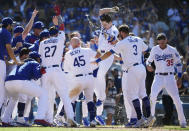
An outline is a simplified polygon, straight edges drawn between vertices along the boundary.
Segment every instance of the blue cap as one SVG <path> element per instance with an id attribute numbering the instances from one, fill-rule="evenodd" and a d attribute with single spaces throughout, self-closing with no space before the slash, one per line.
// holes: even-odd
<path id="1" fill-rule="evenodd" d="M 39 21 L 38 21 L 34 23 L 33 28 L 39 29 L 43 29 L 44 27 L 44 26 L 43 22 Z"/>
<path id="2" fill-rule="evenodd" d="M 14 30 L 14 33 L 22 33 L 24 30 L 25 29 L 21 26 L 16 26 Z"/>
<path id="3" fill-rule="evenodd" d="M 9 25 L 10 23 L 10 25 L 14 23 L 15 23 L 10 17 L 6 17 L 2 19 L 2 24 L 5 25 Z"/>
<path id="4" fill-rule="evenodd" d="M 51 26 L 49 30 L 50 36 L 56 35 L 57 34 L 59 30 L 54 26 L 52 26 L 52 28 Z"/>
<path id="5" fill-rule="evenodd" d="M 39 54 L 35 51 L 29 53 L 29 58 L 34 58 L 32 59 L 39 58 L 40 58 L 40 54 Z"/>
<path id="6" fill-rule="evenodd" d="M 40 39 L 42 39 L 44 37 L 49 37 L 50 35 L 49 31 L 47 29 L 43 30 L 40 34 Z"/>

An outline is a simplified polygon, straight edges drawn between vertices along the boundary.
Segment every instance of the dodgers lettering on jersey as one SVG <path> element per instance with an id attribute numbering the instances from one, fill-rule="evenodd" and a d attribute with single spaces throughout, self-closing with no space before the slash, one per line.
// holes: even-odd
<path id="1" fill-rule="evenodd" d="M 41 55 L 42 63 L 41 63 L 43 67 L 55 65 L 60 65 L 62 61 L 63 52 L 65 40 L 65 33 L 63 31 L 59 31 L 58 36 L 56 37 L 51 37 L 47 39 L 43 40 L 45 41 L 40 42 L 39 49 L 39 54 Z"/>
<path id="2" fill-rule="evenodd" d="M 118 53 L 116 54 L 121 54 L 121 55 L 123 62 L 123 69 L 127 69 L 126 70 L 132 66 L 134 65 L 132 64 L 138 63 L 142 63 L 142 55 L 143 55 L 142 53 L 146 51 L 148 48 L 148 47 L 143 41 L 141 38 L 134 36 L 129 36 L 120 41 L 113 47 L 111 51 L 114 52 Z"/>
<path id="3" fill-rule="evenodd" d="M 151 51 L 150 54 L 149 58 L 147 60 L 147 64 L 153 62 L 154 60 L 156 67 L 156 71 L 154 72 L 158 73 L 171 72 L 175 72 L 175 68 L 174 70 L 175 64 L 177 64 L 181 62 L 180 60 L 180 56 L 176 49 L 169 45 L 166 45 L 168 46 L 164 49 L 161 49 L 158 44 L 157 46 L 156 46 L 154 46 Z"/>
<path id="4" fill-rule="evenodd" d="M 76 48 L 67 52 L 65 56 L 64 64 L 64 68 L 65 72 L 67 72 L 74 76 L 78 74 L 87 74 L 93 72 L 93 66 L 90 62 L 93 60 L 96 55 L 96 52 L 89 48 L 83 48 L 77 47 L 79 48 Z"/>
<path id="5" fill-rule="evenodd" d="M 6 44 L 11 44 L 11 33 L 5 28 L 0 28 L 0 60 L 4 60 L 4 56 L 8 56 L 7 49 L 6 48 Z"/>
<path id="6" fill-rule="evenodd" d="M 98 44 L 98 49 L 101 50 L 107 51 L 111 49 L 113 46 L 109 41 L 111 39 L 112 41 L 113 37 L 115 39 L 117 39 L 117 37 L 119 33 L 119 32 L 115 25 L 112 25 L 112 27 L 110 29 L 106 30 L 102 28 L 100 34 Z"/>

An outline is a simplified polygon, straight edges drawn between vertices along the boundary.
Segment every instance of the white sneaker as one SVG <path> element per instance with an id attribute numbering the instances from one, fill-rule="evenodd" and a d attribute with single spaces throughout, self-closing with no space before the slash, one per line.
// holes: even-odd
<path id="1" fill-rule="evenodd" d="M 145 127 L 152 127 L 154 123 L 156 120 L 155 116 L 151 116 L 147 118 L 146 122 Z"/>
<path id="2" fill-rule="evenodd" d="M 146 125 L 146 121 L 143 117 L 139 120 L 138 120 L 136 124 L 132 126 L 135 128 L 137 128 L 144 127 Z"/>
<path id="3" fill-rule="evenodd" d="M 181 123 L 180 126 L 182 128 L 186 128 L 187 126 L 187 124 L 185 123 Z"/>

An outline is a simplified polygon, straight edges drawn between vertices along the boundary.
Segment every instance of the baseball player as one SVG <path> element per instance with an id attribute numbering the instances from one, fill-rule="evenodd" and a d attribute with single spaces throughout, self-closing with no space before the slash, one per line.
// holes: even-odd
<path id="1" fill-rule="evenodd" d="M 122 83 L 122 87 L 124 98 L 125 100 L 126 98 L 131 105 L 132 103 L 136 112 L 138 121 L 137 122 L 133 127 L 138 127 L 147 126 L 151 125 L 153 121 L 153 117 L 151 116 L 150 107 L 150 103 L 145 90 L 145 83 L 146 71 L 141 59 L 142 53 L 148 49 L 147 45 L 143 42 L 143 40 L 137 37 L 133 36 L 129 36 L 129 27 L 126 25 L 121 25 L 119 28 L 119 34 L 122 38 L 124 40 L 119 41 L 112 49 L 99 58 L 93 63 L 98 63 L 112 55 L 114 53 L 121 54 L 123 62 L 122 69 L 123 67 L 124 74 L 123 72 Z M 139 98 L 141 98 L 144 104 L 145 109 L 147 113 L 147 122 L 142 116 L 142 115 Z"/>
<path id="2" fill-rule="evenodd" d="M 40 42 L 50 37 L 49 31 L 45 29 L 45 30 L 42 31 L 39 36 L 40 39 L 35 41 L 33 45 L 29 47 L 30 51 L 34 51 L 38 52 L 39 50 L 39 48 Z"/>
<path id="3" fill-rule="evenodd" d="M 46 90 L 39 87 L 39 86 L 30 80 L 34 79 L 36 80 L 39 78 L 45 73 L 45 69 L 40 67 L 39 62 L 40 64 L 40 55 L 35 52 L 31 52 L 29 55 L 29 59 L 25 60 L 25 62 L 23 65 L 19 66 L 10 73 L 6 78 L 5 87 L 9 95 L 11 96 L 12 102 L 16 103 L 16 102 L 18 99 L 20 93 L 26 94 L 30 96 L 38 97 L 39 99 L 39 106 L 37 114 L 35 121 L 35 123 L 41 125 L 46 126 L 50 126 L 50 124 L 44 120 L 45 114 L 47 110 L 47 101 L 48 99 L 47 92 Z M 7 112 L 6 108 L 5 111 L 2 117 L 2 125 L 5 126 L 10 126 L 9 122 L 10 122 L 11 115 L 14 108 L 13 107 L 11 112 Z"/>
<path id="4" fill-rule="evenodd" d="M 11 46 L 11 33 L 10 33 L 12 29 L 13 20 L 9 17 L 6 17 L 2 19 L 2 28 L 0 28 L 0 69 L 1 67 L 0 72 L 0 93 L 1 91 L 0 100 L 0 107 L 1 107 L 5 99 L 5 94 L 4 83 L 6 75 L 6 68 L 5 57 L 8 57 L 9 56 L 17 66 L 18 65 L 21 63 L 17 61 Z"/>
<path id="5" fill-rule="evenodd" d="M 80 39 L 77 37 L 73 37 L 70 42 L 72 46 L 73 50 L 68 51 L 65 56 L 64 65 L 64 70 L 69 73 L 69 74 L 73 81 L 72 82 L 72 88 L 69 94 L 69 97 L 72 99 L 76 99 L 83 90 L 85 95 L 88 109 L 88 111 L 90 115 L 90 125 L 91 127 L 95 127 L 96 126 L 95 115 L 95 105 L 93 101 L 94 87 L 94 79 L 92 71 L 93 70 L 90 62 L 91 58 L 95 58 L 95 57 L 97 53 L 94 51 L 88 48 L 82 48 L 80 47 L 81 45 Z"/>
<path id="6" fill-rule="evenodd" d="M 25 116 L 27 116 L 26 111 L 24 114 L 25 105 L 26 101 L 27 101 L 31 100 L 27 98 L 30 98 L 26 96 L 28 95 L 23 94 L 19 94 L 18 110 L 17 124 L 24 126 L 27 126 L 27 124 L 23 117 L 25 113 Z M 19 55 L 19 59 L 21 62 L 25 62 L 23 61 L 28 58 L 29 52 L 30 51 L 26 48 L 22 48 L 20 51 Z M 13 99 L 9 99 L 8 106 L 6 108 L 6 112 L 10 113 L 11 111 L 12 113 L 12 109 L 13 107 L 16 113 L 17 111 L 17 107 L 14 107 L 15 103 L 11 100 Z M 29 107 L 30 107 L 30 102 L 26 104 L 26 108 Z M 18 67 L 15 64 L 12 69 L 13 70 Z M 13 114 L 12 117 L 14 116 Z"/>
<path id="7" fill-rule="evenodd" d="M 154 80 L 151 89 L 150 99 L 151 101 L 151 110 L 153 117 L 155 114 L 155 109 L 156 101 L 158 94 L 162 89 L 163 88 L 165 88 L 168 93 L 172 98 L 177 110 L 179 122 L 181 127 L 184 128 L 186 127 L 186 120 L 183 111 L 183 109 L 179 95 L 176 81 L 174 75 L 174 68 L 176 65 L 178 73 L 178 78 L 177 82 L 179 83 L 181 82 L 182 70 L 182 66 L 179 53 L 177 51 L 175 48 L 167 44 L 167 38 L 165 34 L 163 33 L 161 33 L 157 35 L 157 41 L 158 45 L 154 46 L 151 51 L 149 58 L 147 60 L 147 68 L 150 72 L 154 71 L 154 70 L 151 65 L 152 62 L 154 61 L 156 67 Z"/>
<path id="8" fill-rule="evenodd" d="M 35 10 L 33 12 L 29 22 L 28 23 L 24 29 L 22 26 L 16 26 L 14 29 L 14 34 L 13 38 L 12 43 L 11 43 L 14 50 L 15 54 L 19 54 L 19 52 L 22 46 L 23 47 L 28 46 L 24 44 L 26 44 L 24 41 L 26 37 L 30 31 L 33 25 L 34 21 L 35 18 L 38 12 L 35 8 Z"/>
<path id="9" fill-rule="evenodd" d="M 101 25 L 101 31 L 99 36 L 98 45 L 98 51 L 102 54 L 106 53 L 109 49 L 110 50 L 117 41 L 118 31 L 115 25 L 112 24 L 112 20 L 109 14 L 107 14 L 105 13 L 111 12 L 115 12 L 115 9 L 113 8 L 102 8 L 104 9 L 100 9 L 99 13 Z M 96 121 L 102 125 L 105 125 L 105 123 L 101 116 L 103 111 L 103 103 L 106 97 L 105 90 L 106 87 L 105 76 L 107 72 L 111 66 L 113 62 L 114 56 L 112 55 L 107 59 L 99 64 L 99 67 L 96 80 L 95 91 L 96 95 L 98 100 L 96 104 L 97 108 L 97 112 Z"/>
<path id="10" fill-rule="evenodd" d="M 34 44 L 35 41 L 38 40 L 39 40 L 39 36 L 41 31 L 43 30 L 44 26 L 43 22 L 39 21 L 38 21 L 34 23 L 33 28 L 33 32 L 32 33 L 27 35 L 25 39 L 25 42 L 29 43 Z"/>
<path id="11" fill-rule="evenodd" d="M 41 42 L 39 48 L 39 53 L 41 54 L 42 62 L 42 66 L 46 68 L 46 72 L 47 72 L 42 78 L 42 86 L 43 88 L 47 88 L 49 93 L 49 110 L 51 110 L 53 111 L 54 100 L 55 98 L 55 94 L 54 90 L 56 90 L 59 95 L 63 101 L 63 102 L 65 106 L 65 110 L 68 120 L 69 127 L 70 126 L 78 126 L 76 122 L 74 120 L 74 115 L 73 110 L 71 105 L 71 101 L 68 95 L 68 86 L 66 81 L 62 81 L 62 79 L 65 80 L 65 75 L 60 66 L 61 64 L 64 46 L 65 38 L 65 34 L 61 29 L 60 32 L 57 26 L 58 26 L 58 17 L 56 16 L 53 17 L 53 22 L 55 26 L 51 27 L 49 31 L 51 37 Z M 50 117 L 50 122 L 53 122 L 53 113 L 51 113 L 49 119 Z"/>

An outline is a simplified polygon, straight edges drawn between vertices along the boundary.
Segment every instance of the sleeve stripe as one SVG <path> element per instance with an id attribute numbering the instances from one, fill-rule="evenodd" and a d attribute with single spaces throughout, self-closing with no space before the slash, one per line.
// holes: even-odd
<path id="1" fill-rule="evenodd" d="M 113 54 L 116 52 L 111 49 L 110 52 Z"/>

